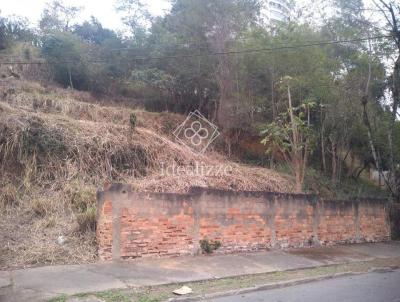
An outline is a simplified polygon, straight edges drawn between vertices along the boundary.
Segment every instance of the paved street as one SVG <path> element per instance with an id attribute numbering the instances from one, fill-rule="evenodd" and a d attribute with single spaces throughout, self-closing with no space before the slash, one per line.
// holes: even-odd
<path id="1" fill-rule="evenodd" d="M 300 302 L 304 301 L 309 302 L 394 302 L 400 302 L 400 270 L 392 272 L 378 273 L 372 273 L 356 276 L 339 278 L 321 281 L 284 288 L 271 290 L 261 291 L 235 296 L 226 297 L 210 300 L 213 302 L 260 302 L 264 301 L 269 302 Z"/>

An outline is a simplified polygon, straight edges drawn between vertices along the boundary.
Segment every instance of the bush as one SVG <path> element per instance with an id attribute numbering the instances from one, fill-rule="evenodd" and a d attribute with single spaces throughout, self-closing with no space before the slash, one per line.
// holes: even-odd
<path id="1" fill-rule="evenodd" d="M 132 112 L 130 115 L 130 126 L 133 131 L 136 127 L 137 123 L 137 118 L 136 114 Z"/>
<path id="2" fill-rule="evenodd" d="M 96 227 L 96 208 L 95 203 L 96 197 L 94 192 L 86 188 L 75 187 L 72 194 L 71 199 L 71 205 L 73 210 L 76 214 L 76 218 L 79 228 L 79 232 L 83 233 L 88 232 L 94 231 Z"/>
<path id="3" fill-rule="evenodd" d="M 49 155 L 55 155 L 62 158 L 68 153 L 68 143 L 65 141 L 63 131 L 55 127 L 50 127 L 46 124 L 44 120 L 37 117 L 33 117 L 27 121 L 27 127 L 23 130 L 22 134 L 21 151 L 28 155 L 36 155 L 38 159 L 42 163 L 47 161 Z"/>
<path id="4" fill-rule="evenodd" d="M 38 216 L 41 217 L 45 217 L 47 214 L 52 212 L 53 208 L 53 207 L 50 201 L 46 199 L 38 198 L 36 198 L 31 201 L 31 208 L 34 213 Z"/>
<path id="5" fill-rule="evenodd" d="M 211 254 L 212 253 L 216 250 L 221 247 L 221 242 L 219 241 L 212 241 L 214 240 L 209 241 L 208 239 L 203 239 L 205 240 L 200 240 L 200 246 L 203 253 Z"/>
<path id="6" fill-rule="evenodd" d="M 89 208 L 94 206 L 96 198 L 95 193 L 89 190 L 83 189 L 85 190 L 78 189 L 72 193 L 71 202 L 72 206 L 74 210 L 80 213 L 84 212 Z"/>
<path id="7" fill-rule="evenodd" d="M 96 206 L 92 206 L 88 208 L 83 212 L 76 215 L 77 222 L 79 227 L 79 231 L 83 233 L 87 232 L 91 232 L 95 231 L 96 227 Z"/>

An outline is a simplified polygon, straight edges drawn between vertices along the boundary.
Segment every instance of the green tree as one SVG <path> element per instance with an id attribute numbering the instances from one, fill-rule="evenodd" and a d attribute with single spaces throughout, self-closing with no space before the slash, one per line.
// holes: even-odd
<path id="1" fill-rule="evenodd" d="M 87 46 L 74 34 L 67 32 L 58 32 L 45 37 L 42 48 L 43 55 L 51 65 L 53 67 L 56 81 L 66 86 L 83 90 L 89 89 L 89 80 L 87 74 L 87 67 L 84 56 L 87 52 Z"/>
<path id="2" fill-rule="evenodd" d="M 81 9 L 80 7 L 72 6 L 67 6 L 60 0 L 54 0 L 48 3 L 43 11 L 39 25 L 40 29 L 45 33 L 48 33 L 52 31 L 67 31 L 70 29 L 71 23 L 76 17 L 79 13 Z"/>
<path id="3" fill-rule="evenodd" d="M 208 0 L 204 1 L 186 0 L 175 0 L 172 6 L 171 15 L 169 19 L 172 27 L 182 36 L 188 41 L 192 41 L 195 37 L 195 43 L 201 43 L 207 46 L 209 51 L 220 53 L 226 53 L 229 49 L 229 43 L 233 38 L 238 37 L 248 26 L 256 21 L 259 13 L 259 2 L 254 0 Z M 233 98 L 234 86 L 232 64 L 230 56 L 224 55 L 217 56 L 216 79 L 219 95 L 216 110 L 216 117 L 221 127 L 228 129 L 233 126 L 232 106 L 231 102 Z"/>
<path id="4" fill-rule="evenodd" d="M 90 21 L 86 21 L 81 24 L 78 24 L 73 27 L 73 32 L 86 42 L 101 45 L 107 42 L 111 41 L 120 42 L 115 32 L 109 29 L 103 27 L 101 23 L 97 19 L 92 16 Z"/>
<path id="5" fill-rule="evenodd" d="M 147 6 L 140 0 L 118 0 L 116 5 L 117 11 L 121 13 L 123 22 L 128 26 L 136 42 L 142 45 L 145 43 L 147 35 L 147 27 L 152 23 L 152 17 L 148 10 Z"/>
<path id="6" fill-rule="evenodd" d="M 400 186 L 397 185 L 400 181 L 396 180 L 396 175 L 400 174 L 397 171 L 397 166 L 395 162 L 395 157 L 394 134 L 398 110 L 400 103 L 400 24 L 400 6 L 397 1 L 387 0 L 378 0 L 375 4 L 387 22 L 384 27 L 383 30 L 391 34 L 393 43 L 392 48 L 395 49 L 395 58 L 391 75 L 389 79 L 390 85 L 389 85 L 392 97 L 391 116 L 388 136 L 390 152 L 390 165 L 392 189 L 396 199 L 400 201 Z"/>
<path id="7" fill-rule="evenodd" d="M 265 136 L 261 142 L 269 147 L 267 151 L 271 152 L 272 150 L 277 149 L 289 165 L 295 177 L 295 192 L 301 192 L 303 187 L 304 179 L 307 169 L 310 152 L 313 150 L 313 143 L 314 133 L 311 127 L 310 109 L 315 105 L 310 101 L 305 101 L 300 107 L 294 108 L 291 93 L 291 82 L 293 82 L 291 77 L 286 76 L 282 80 L 282 84 L 287 90 L 288 109 L 275 120 L 267 125 L 261 134 Z"/>
<path id="8" fill-rule="evenodd" d="M 27 20 L 17 17 L 7 18 L 0 15 L 0 51 L 11 47 L 14 42 L 29 42 L 33 44 L 37 44 L 37 37 L 29 27 Z"/>

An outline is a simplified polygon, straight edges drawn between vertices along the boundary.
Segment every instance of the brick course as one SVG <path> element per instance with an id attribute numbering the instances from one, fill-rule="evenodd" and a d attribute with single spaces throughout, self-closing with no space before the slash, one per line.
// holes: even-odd
<path id="1" fill-rule="evenodd" d="M 309 246 L 321 244 L 333 244 L 337 243 L 382 241 L 390 239 L 390 228 L 385 200 L 369 200 L 335 201 L 323 200 L 311 195 L 258 192 L 232 192 L 209 189 L 195 189 L 189 194 L 145 193 L 132 192 L 128 185 L 114 184 L 104 191 L 98 193 L 97 235 L 100 258 L 104 260 L 149 257 L 192 255 L 200 251 L 199 243 L 201 239 L 217 240 L 222 243 L 217 253 L 264 250 L 273 247 L 280 248 Z"/>

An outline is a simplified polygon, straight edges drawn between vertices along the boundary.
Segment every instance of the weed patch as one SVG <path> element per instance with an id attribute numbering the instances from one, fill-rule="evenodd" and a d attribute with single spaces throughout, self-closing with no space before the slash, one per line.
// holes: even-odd
<path id="1" fill-rule="evenodd" d="M 200 246 L 203 253 L 210 254 L 217 250 L 217 249 L 221 247 L 221 242 L 219 241 L 212 241 L 214 240 L 209 241 L 208 239 L 202 239 L 204 240 L 200 240 Z"/>

